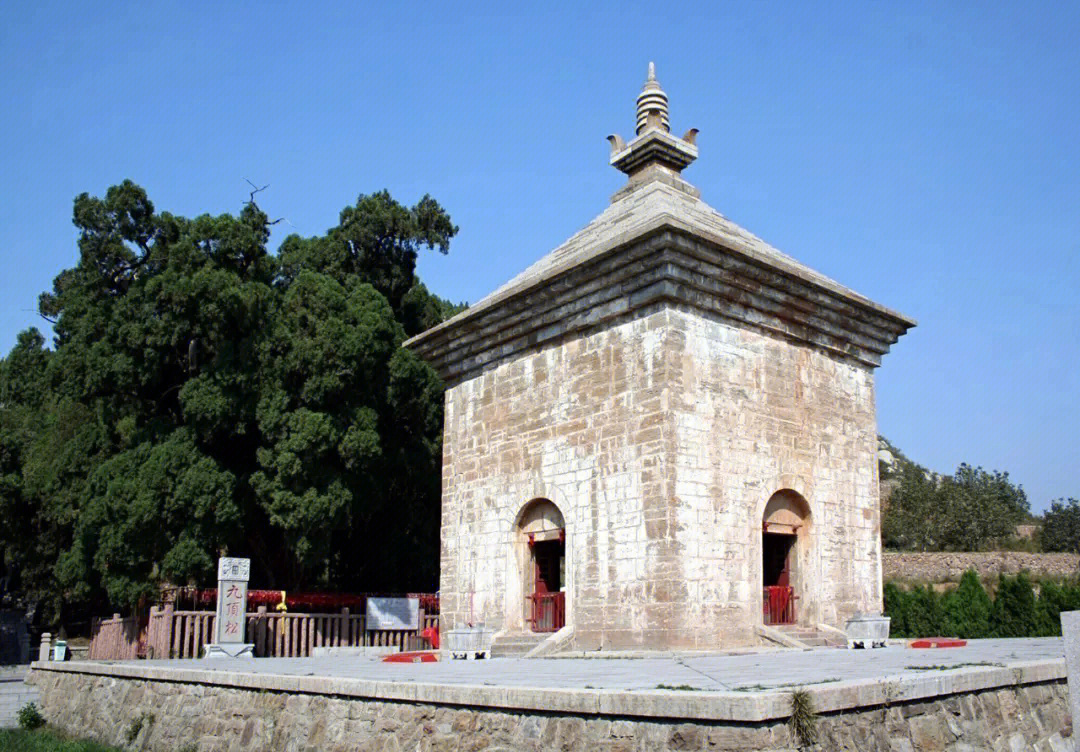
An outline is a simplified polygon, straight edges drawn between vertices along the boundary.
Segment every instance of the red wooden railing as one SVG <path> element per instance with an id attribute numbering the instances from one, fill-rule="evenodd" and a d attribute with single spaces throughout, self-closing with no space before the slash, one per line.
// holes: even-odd
<path id="1" fill-rule="evenodd" d="M 565 626 L 565 593 L 561 592 L 553 593 L 535 593 L 531 596 L 532 608 L 531 624 L 533 632 L 553 632 Z"/>
<path id="2" fill-rule="evenodd" d="M 276 590 L 249 590 L 246 595 L 249 611 L 260 605 L 266 605 L 269 610 L 280 610 L 283 603 L 289 611 L 306 611 L 328 613 L 347 607 L 358 612 L 364 612 L 369 597 L 406 597 L 419 599 L 420 608 L 433 613 L 439 610 L 438 594 L 431 593 L 409 593 L 405 594 L 361 593 L 357 594 L 300 592 Z M 189 606 L 192 610 L 213 609 L 217 598 L 217 588 L 168 587 L 163 589 L 163 602 L 178 606 Z"/>
<path id="3" fill-rule="evenodd" d="M 793 593 L 793 588 L 786 586 L 765 586 L 763 596 L 763 614 L 765 624 L 795 624 L 795 602 L 796 598 Z"/>
<path id="4" fill-rule="evenodd" d="M 366 631 L 364 614 L 353 615 L 347 608 L 338 613 L 302 614 L 268 612 L 261 606 L 258 612 L 248 614 L 246 625 L 247 642 L 254 643 L 257 657 L 307 657 L 314 647 L 353 646 L 395 646 L 402 650 L 417 649 L 420 633 L 431 627 L 438 629 L 439 614 L 428 614 L 420 610 L 420 630 Z M 139 630 L 136 618 L 121 619 L 119 615 L 95 623 L 88 657 L 95 660 L 129 660 L 137 657 L 158 658 L 202 658 L 204 646 L 213 641 L 215 614 L 211 611 L 178 611 L 169 606 L 152 608 L 144 631 Z"/>
<path id="5" fill-rule="evenodd" d="M 93 637 L 86 656 L 91 660 L 131 660 L 139 657 L 140 633 L 137 617 L 122 618 L 119 614 L 114 614 L 112 618 L 91 620 L 91 629 Z"/>

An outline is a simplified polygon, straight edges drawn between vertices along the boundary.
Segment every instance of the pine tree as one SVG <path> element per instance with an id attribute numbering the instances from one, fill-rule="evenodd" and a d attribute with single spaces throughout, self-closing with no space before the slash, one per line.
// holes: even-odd
<path id="1" fill-rule="evenodd" d="M 942 607 L 941 599 L 932 587 L 919 585 L 909 592 L 908 629 L 910 637 L 928 637 L 941 635 L 944 625 L 944 613 Z"/>
<path id="2" fill-rule="evenodd" d="M 909 636 L 908 625 L 908 611 L 909 601 L 908 594 L 895 584 L 890 582 L 885 584 L 883 592 L 884 604 L 884 615 L 890 617 L 890 637 L 900 638 Z"/>
<path id="3" fill-rule="evenodd" d="M 943 600 L 943 608 L 945 613 L 944 630 L 948 635 L 967 639 L 988 637 L 990 633 L 990 618 L 992 607 L 992 602 L 974 569 L 969 569 L 963 575 L 958 587 L 947 594 Z"/>
<path id="4" fill-rule="evenodd" d="M 1009 577 L 1003 574 L 999 575 L 999 586 L 992 610 L 992 635 L 998 637 L 1028 637 L 1037 634 L 1037 619 L 1035 594 L 1028 573 L 1022 572 L 1014 577 Z"/>

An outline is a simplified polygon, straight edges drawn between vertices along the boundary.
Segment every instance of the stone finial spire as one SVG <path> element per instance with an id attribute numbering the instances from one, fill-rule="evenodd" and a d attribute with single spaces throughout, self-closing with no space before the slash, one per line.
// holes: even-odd
<path id="1" fill-rule="evenodd" d="M 697 158 L 696 129 L 689 130 L 681 139 L 671 135 L 667 96 L 656 79 L 654 63 L 650 62 L 647 79 L 637 100 L 636 123 L 636 137 L 627 144 L 616 133 L 608 137 L 612 147 L 610 163 L 630 177 L 630 184 L 616 194 L 616 198 L 640 185 L 657 180 L 662 180 L 696 196 L 698 191 L 679 177 L 679 173 Z"/>
<path id="2" fill-rule="evenodd" d="M 655 64 L 650 61 L 648 71 L 648 78 L 641 93 L 637 99 L 637 119 L 636 132 L 639 136 L 646 128 L 659 128 L 665 131 L 670 131 L 667 96 L 656 79 L 655 72 Z"/>

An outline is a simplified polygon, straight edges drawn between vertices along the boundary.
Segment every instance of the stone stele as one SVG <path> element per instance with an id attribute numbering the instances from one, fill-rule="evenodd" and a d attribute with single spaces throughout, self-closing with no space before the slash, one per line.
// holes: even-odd
<path id="1" fill-rule="evenodd" d="M 561 630 L 559 639 L 577 649 L 701 649 L 759 644 L 768 624 L 796 623 L 799 628 L 841 627 L 849 616 L 881 610 L 881 565 L 874 371 L 885 352 L 916 322 L 853 292 L 778 251 L 707 206 L 680 174 L 697 156 L 696 129 L 679 139 L 669 132 L 668 101 L 651 68 L 638 103 L 636 137 L 628 143 L 613 134 L 611 163 L 630 177 L 608 208 L 569 240 L 469 309 L 405 343 L 436 368 L 446 383 L 441 536 L 441 625 L 484 624 L 502 636 Z M 766 586 L 790 588 L 781 610 L 769 605 Z"/>
<path id="2" fill-rule="evenodd" d="M 1073 727 L 1077 729 L 1077 724 L 1080 723 L 1080 611 L 1060 612 L 1060 618 L 1065 649 L 1069 701 Z"/>

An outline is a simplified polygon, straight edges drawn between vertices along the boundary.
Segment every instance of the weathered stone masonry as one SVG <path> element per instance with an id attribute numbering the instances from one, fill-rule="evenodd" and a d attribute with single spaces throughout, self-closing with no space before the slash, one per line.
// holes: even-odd
<path id="1" fill-rule="evenodd" d="M 441 588 L 443 628 L 480 623 L 508 634 L 530 629 L 531 594 L 559 590 L 576 646 L 583 649 L 728 647 L 755 643 L 762 618 L 766 572 L 766 532 L 784 537 L 782 584 L 796 595 L 793 619 L 805 625 L 842 626 L 847 616 L 881 609 L 881 564 L 873 370 L 890 347 L 914 322 L 831 281 L 776 250 L 707 206 L 678 173 L 696 157 L 695 131 L 680 140 L 668 134 L 666 96 L 652 77 L 639 98 L 638 137 L 628 144 L 614 136 L 612 163 L 631 177 L 606 210 L 560 247 L 470 309 L 406 343 L 435 366 L 447 383 L 443 476 Z M 566 542 L 559 576 L 531 547 L 556 535 Z M 535 503 L 552 504 L 553 529 L 521 527 L 523 516 Z"/>
<path id="2" fill-rule="evenodd" d="M 400 750 L 594 750 L 598 751 L 705 750 L 736 752 L 792 752 L 797 746 L 784 717 L 759 721 L 693 720 L 678 717 L 689 713 L 708 718 L 707 701 L 686 692 L 667 692 L 656 698 L 673 710 L 674 717 L 527 709 L 387 700 L 352 695 L 344 684 L 319 692 L 303 687 L 287 692 L 238 677 L 224 687 L 200 682 L 113 677 L 103 665 L 94 673 L 76 673 L 65 670 L 35 670 L 34 679 L 40 689 L 44 714 L 55 727 L 122 747 L 134 721 L 141 727 L 132 748 L 152 751 L 244 752 L 260 750 L 318 750 L 328 752 Z M 966 752 L 972 750 L 1026 750 L 1060 752 L 1071 749 L 1071 731 L 1064 679 L 1058 679 L 949 694 L 913 701 L 899 700 L 820 714 L 818 750 L 871 752 L 903 750 Z M 566 701 L 579 703 L 598 693 L 577 692 Z M 774 693 L 780 703 L 787 702 L 787 693 Z"/>
<path id="3" fill-rule="evenodd" d="M 609 647 L 664 645 L 690 647 L 753 643 L 752 619 L 761 602 L 753 563 L 760 560 L 762 507 L 774 489 L 791 488 L 813 500 L 818 557 L 807 562 L 807 603 L 823 604 L 806 618 L 834 623 L 851 613 L 876 608 L 880 587 L 866 587 L 859 577 L 880 582 L 874 467 L 859 461 L 876 447 L 872 375 L 868 369 L 753 332 L 709 321 L 676 309 L 663 308 L 500 366 L 451 389 L 447 396 L 442 569 L 444 582 L 461 583 L 461 588 L 443 588 L 442 612 L 448 624 L 479 620 L 521 627 L 522 612 L 507 612 L 522 601 L 520 563 L 509 540 L 520 505 L 505 500 L 552 499 L 567 519 L 569 620 L 581 644 Z"/>
<path id="4" fill-rule="evenodd" d="M 966 570 L 973 569 L 984 579 L 992 579 L 1003 573 L 1012 575 L 1026 570 L 1033 578 L 1047 577 L 1056 578 L 1076 576 L 1080 571 L 1080 554 L 1064 553 L 1035 553 L 1000 551 L 996 552 L 885 552 L 883 556 L 884 570 L 882 579 L 932 583 L 958 582 Z"/>

